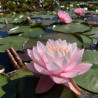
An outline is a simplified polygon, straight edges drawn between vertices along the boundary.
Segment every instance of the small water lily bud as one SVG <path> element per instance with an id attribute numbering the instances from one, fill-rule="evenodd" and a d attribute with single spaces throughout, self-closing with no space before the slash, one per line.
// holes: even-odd
<path id="1" fill-rule="evenodd" d="M 66 23 L 71 23 L 72 21 L 72 20 L 68 13 L 64 11 L 60 10 L 59 12 L 58 10 L 58 16 L 61 22 Z"/>
<path id="2" fill-rule="evenodd" d="M 84 9 L 80 8 L 75 8 L 77 9 L 74 9 L 75 14 L 78 15 L 83 15 L 84 13 Z"/>

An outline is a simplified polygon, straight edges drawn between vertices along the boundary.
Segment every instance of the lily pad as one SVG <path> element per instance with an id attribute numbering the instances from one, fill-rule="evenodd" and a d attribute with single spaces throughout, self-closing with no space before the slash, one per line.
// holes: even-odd
<path id="1" fill-rule="evenodd" d="M 11 28 L 8 32 L 8 34 L 17 34 L 25 32 L 28 32 L 30 30 L 30 26 L 17 26 L 13 28 Z"/>
<path id="2" fill-rule="evenodd" d="M 57 22 L 56 21 L 47 19 L 48 20 L 45 19 L 43 20 L 41 20 L 43 26 L 48 26 L 53 24 Z"/>
<path id="3" fill-rule="evenodd" d="M 46 30 L 45 32 L 42 28 L 30 28 L 30 30 L 29 31 L 22 34 L 21 36 L 30 37 L 36 37 L 41 35 L 46 34 Z"/>
<path id="4" fill-rule="evenodd" d="M 17 91 L 10 80 L 9 80 L 7 76 L 0 74 L 0 97 L 3 98 L 16 98 L 16 95 Z"/>
<path id="5" fill-rule="evenodd" d="M 47 19 L 51 19 L 55 17 L 54 15 L 50 15 L 48 14 L 44 15 L 38 14 L 34 14 L 34 16 L 33 14 L 31 18 L 38 18 Z"/>
<path id="6" fill-rule="evenodd" d="M 96 34 L 92 36 L 94 38 L 98 40 L 98 34 Z"/>
<path id="7" fill-rule="evenodd" d="M 1 17 L 0 19 L 0 23 L 4 23 L 4 22 L 6 18 L 9 23 L 12 19 L 13 18 L 6 17 Z"/>
<path id="8" fill-rule="evenodd" d="M 0 40 L 0 52 L 4 52 L 5 50 L 11 48 L 9 47 L 13 47 L 16 51 L 22 49 L 22 46 L 26 39 L 25 37 L 15 36 L 10 36 L 12 37 L 8 37 L 1 39 Z"/>
<path id="9" fill-rule="evenodd" d="M 20 23 L 24 20 L 25 20 L 27 16 L 25 15 L 19 15 L 19 16 L 12 20 L 10 23 Z"/>
<path id="10" fill-rule="evenodd" d="M 48 33 L 40 37 L 40 39 L 49 40 L 47 39 L 52 39 L 56 40 L 60 38 L 60 39 L 65 40 L 68 42 L 72 43 L 76 42 L 79 48 L 80 47 L 81 49 L 82 45 L 82 41 L 75 36 L 71 34 L 67 34 L 59 33 Z"/>
<path id="11" fill-rule="evenodd" d="M 78 76 L 74 78 L 75 82 L 80 86 L 85 89 L 95 93 L 98 93 L 98 52 L 96 51 L 85 51 L 83 56 L 83 60 L 81 61 L 85 62 L 89 62 L 93 64 L 92 68 L 87 72 L 85 74 Z"/>
<path id="12" fill-rule="evenodd" d="M 89 47 L 92 43 L 93 45 L 93 41 L 92 38 L 91 38 L 88 36 L 81 34 L 77 35 L 80 37 L 83 42 L 83 46 L 84 48 Z"/>
<path id="13" fill-rule="evenodd" d="M 24 65 L 24 67 L 16 71 L 10 79 L 12 80 L 19 79 L 23 77 L 33 75 L 32 71 L 31 73 Z"/>
<path id="14" fill-rule="evenodd" d="M 86 35 L 91 35 L 98 34 L 98 27 L 91 27 L 93 28 L 89 31 L 84 33 Z"/>
<path id="15" fill-rule="evenodd" d="M 65 33 L 82 33 L 87 31 L 91 29 L 90 28 L 88 25 L 77 23 L 70 23 L 72 24 L 60 25 L 54 25 L 52 29 L 55 31 Z"/>
<path id="16" fill-rule="evenodd" d="M 44 43 L 45 44 L 47 40 L 42 39 L 38 38 L 28 38 L 23 45 L 23 49 L 32 48 L 32 47 L 37 45 L 37 41 L 40 41 Z"/>

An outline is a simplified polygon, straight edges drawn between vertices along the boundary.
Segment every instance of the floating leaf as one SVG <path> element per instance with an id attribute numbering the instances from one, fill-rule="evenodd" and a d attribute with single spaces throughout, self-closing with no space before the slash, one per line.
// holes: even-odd
<path id="1" fill-rule="evenodd" d="M 25 20 L 27 16 L 25 15 L 19 15 L 19 16 L 12 20 L 10 23 L 20 23 Z"/>
<path id="2" fill-rule="evenodd" d="M 1 17 L 0 19 L 0 23 L 4 23 L 4 22 L 6 18 L 9 23 L 12 19 L 13 18 L 8 17 Z"/>
<path id="3" fill-rule="evenodd" d="M 98 34 L 96 34 L 92 36 L 93 38 L 97 39 L 98 42 Z"/>
<path id="4" fill-rule="evenodd" d="M 91 27 L 93 28 L 89 31 L 84 33 L 86 35 L 91 35 L 98 34 L 98 27 Z"/>
<path id="5" fill-rule="evenodd" d="M 40 28 L 32 28 L 27 32 L 23 33 L 22 36 L 29 37 L 36 37 L 42 35 L 46 33 L 47 32 Z"/>
<path id="6" fill-rule="evenodd" d="M 54 15 L 50 15 L 48 14 L 44 15 L 40 14 L 35 14 L 31 16 L 33 17 L 31 18 L 41 18 L 46 19 L 50 18 L 51 19 L 55 17 Z"/>
<path id="7" fill-rule="evenodd" d="M 14 74 L 14 75 L 10 78 L 11 80 L 20 79 L 20 78 L 30 75 L 28 76 L 33 75 L 33 73 L 29 71 L 26 67 L 22 67 L 24 68 L 17 70 Z"/>
<path id="8" fill-rule="evenodd" d="M 15 26 L 17 27 L 11 28 L 8 32 L 8 34 L 16 34 L 20 33 L 27 32 L 30 30 L 30 26 Z"/>
<path id="9" fill-rule="evenodd" d="M 45 44 L 47 40 L 42 39 L 38 38 L 28 38 L 23 45 L 23 49 L 32 48 L 34 46 L 36 46 L 38 40 L 39 41 L 40 41 L 44 43 Z"/>
<path id="10" fill-rule="evenodd" d="M 97 93 L 98 93 L 98 52 L 96 51 L 85 51 L 83 57 L 83 62 L 89 62 L 93 64 L 92 68 L 87 72 L 85 74 L 75 77 L 74 79 L 77 84 L 83 88 L 84 88 L 92 92 Z"/>
<path id="11" fill-rule="evenodd" d="M 16 94 L 17 92 L 11 81 L 9 80 L 7 76 L 0 74 L 0 98 L 16 98 Z"/>
<path id="12" fill-rule="evenodd" d="M 47 39 L 52 39 L 56 40 L 60 38 L 60 39 L 65 40 L 68 42 L 72 43 L 76 42 L 78 45 L 78 47 L 82 47 L 82 43 L 81 40 L 78 39 L 78 38 L 71 34 L 67 34 L 59 33 L 48 33 L 40 37 L 40 39 L 49 40 Z"/>
<path id="13" fill-rule="evenodd" d="M 48 20 L 41 20 L 43 26 L 48 26 L 53 24 L 57 22 L 56 21 L 47 19 Z"/>
<path id="14" fill-rule="evenodd" d="M 60 25 L 54 25 L 53 28 L 54 31 L 65 33 L 80 33 L 78 32 L 82 33 L 91 29 L 90 28 L 88 25 L 77 23 L 70 23 L 72 24 Z"/>
<path id="15" fill-rule="evenodd" d="M 79 34 L 78 36 L 82 39 L 83 43 L 83 47 L 85 48 L 90 46 L 93 42 L 92 38 L 91 38 L 88 36 L 82 35 L 84 34 Z"/>
<path id="16" fill-rule="evenodd" d="M 8 37 L 1 39 L 0 40 L 0 52 L 4 52 L 5 50 L 11 48 L 9 47 L 13 47 L 16 51 L 22 49 L 22 46 L 26 39 L 25 37 L 15 36 L 10 36 L 12 37 Z"/>

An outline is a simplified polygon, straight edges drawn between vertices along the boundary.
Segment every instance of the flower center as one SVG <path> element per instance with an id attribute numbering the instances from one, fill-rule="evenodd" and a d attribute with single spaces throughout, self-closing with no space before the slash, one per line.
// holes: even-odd
<path id="1" fill-rule="evenodd" d="M 63 47 L 57 47 L 57 48 L 53 46 L 51 46 L 50 51 L 53 52 L 54 50 L 58 50 L 61 54 L 66 55 L 68 51 L 68 49 L 64 49 Z"/>

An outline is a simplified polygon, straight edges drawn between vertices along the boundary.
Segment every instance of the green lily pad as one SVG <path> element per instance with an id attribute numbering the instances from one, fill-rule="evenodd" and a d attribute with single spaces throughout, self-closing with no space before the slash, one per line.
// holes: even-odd
<path id="1" fill-rule="evenodd" d="M 45 26 L 49 26 L 55 24 L 53 23 L 57 23 L 57 21 L 48 19 L 41 19 L 43 20 L 36 21 L 31 23 L 30 25 L 33 27 Z"/>
<path id="2" fill-rule="evenodd" d="M 41 21 L 43 26 L 48 26 L 53 24 L 57 22 L 53 20 L 47 20 L 49 19 L 45 20 L 46 19 L 42 20 Z"/>
<path id="3" fill-rule="evenodd" d="M 89 31 L 84 33 L 86 35 L 91 35 L 98 34 L 98 27 L 91 27 L 93 28 Z"/>
<path id="4" fill-rule="evenodd" d="M 82 45 L 82 41 L 80 40 L 75 36 L 71 34 L 67 34 L 59 33 L 48 33 L 40 37 L 40 39 L 49 40 L 47 39 L 52 39 L 56 40 L 60 38 L 60 39 L 65 40 L 68 42 L 72 43 L 76 42 L 79 48 L 80 47 L 81 49 Z"/>
<path id="5" fill-rule="evenodd" d="M 9 47 L 13 47 L 16 51 L 22 49 L 22 46 L 26 39 L 25 37 L 15 36 L 10 36 L 12 37 L 8 37 L 1 39 L 0 40 L 0 52 L 4 52 L 5 50 L 11 48 Z"/>
<path id="6" fill-rule="evenodd" d="M 19 16 L 12 20 L 10 23 L 20 23 L 24 20 L 25 20 L 27 16 L 25 15 L 19 15 Z"/>
<path id="7" fill-rule="evenodd" d="M 8 34 L 17 34 L 25 32 L 28 32 L 30 30 L 30 26 L 17 26 L 13 28 L 11 28 L 8 32 Z"/>
<path id="8" fill-rule="evenodd" d="M 40 41 L 45 44 L 47 40 L 42 39 L 38 38 L 28 38 L 23 45 L 23 49 L 32 48 L 32 47 L 37 45 L 37 41 Z"/>
<path id="9" fill-rule="evenodd" d="M 31 37 L 36 37 L 41 35 L 46 34 L 46 30 L 45 32 L 42 28 L 32 28 L 27 32 L 24 33 L 20 36 Z"/>
<path id="10" fill-rule="evenodd" d="M 17 91 L 10 80 L 9 80 L 7 76 L 0 74 L 0 97 L 3 98 L 16 98 L 16 95 Z"/>
<path id="11" fill-rule="evenodd" d="M 42 18 L 44 19 L 48 18 L 46 19 L 50 18 L 51 19 L 55 17 L 54 15 L 50 15 L 48 14 L 44 15 L 40 14 L 35 14 L 30 17 L 35 18 Z"/>
<path id="12" fill-rule="evenodd" d="M 92 36 L 94 38 L 98 40 L 98 34 L 96 34 Z"/>
<path id="13" fill-rule="evenodd" d="M 4 23 L 4 22 L 6 18 L 9 23 L 12 19 L 13 18 L 8 17 L 1 17 L 0 19 L 0 23 Z"/>
<path id="14" fill-rule="evenodd" d="M 83 42 L 83 46 L 84 48 L 89 47 L 92 43 L 93 45 L 93 41 L 92 38 L 91 38 L 88 36 L 81 34 L 77 35 L 80 37 Z"/>
<path id="15" fill-rule="evenodd" d="M 88 25 L 77 23 L 70 23 L 72 24 L 60 25 L 54 25 L 52 29 L 55 31 L 65 33 L 82 33 L 91 29 L 90 28 Z"/>
<path id="16" fill-rule="evenodd" d="M 19 79 L 23 77 L 32 75 L 34 74 L 25 67 L 24 67 L 21 69 L 17 70 L 14 74 L 10 79 L 12 80 Z"/>
<path id="17" fill-rule="evenodd" d="M 81 61 L 85 62 L 89 62 L 93 64 L 92 68 L 87 72 L 82 75 L 75 77 L 74 79 L 77 84 L 83 88 L 84 88 L 92 92 L 97 93 L 98 93 L 98 51 L 85 51 L 83 56 L 83 60 Z"/>

